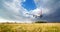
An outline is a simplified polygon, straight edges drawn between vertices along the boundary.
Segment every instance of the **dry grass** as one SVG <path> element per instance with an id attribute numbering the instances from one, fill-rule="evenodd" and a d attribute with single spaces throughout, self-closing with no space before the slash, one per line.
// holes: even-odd
<path id="1" fill-rule="evenodd" d="M 0 27 L 0 32 L 60 32 L 60 23 L 34 23 L 30 24 L 24 23 L 26 24 L 22 23 L 24 24 L 20 23 L 9 23 L 11 24 L 7 23 L 3 23 L 3 25 L 1 22 Z"/>

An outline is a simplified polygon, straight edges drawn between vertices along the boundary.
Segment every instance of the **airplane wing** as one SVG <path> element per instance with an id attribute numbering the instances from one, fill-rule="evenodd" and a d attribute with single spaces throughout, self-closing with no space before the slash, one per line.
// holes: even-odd
<path id="1" fill-rule="evenodd" d="M 37 15 L 26 13 L 27 15 L 31 15 L 36 18 L 37 18 Z"/>
<path id="2" fill-rule="evenodd" d="M 36 18 L 40 15 L 31 14 L 27 13 L 25 14 L 31 15 Z"/>

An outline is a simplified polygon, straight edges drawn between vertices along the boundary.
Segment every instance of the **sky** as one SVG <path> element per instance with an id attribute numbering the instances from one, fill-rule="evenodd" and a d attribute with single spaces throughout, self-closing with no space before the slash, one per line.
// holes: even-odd
<path id="1" fill-rule="evenodd" d="M 32 10 L 36 9 L 37 8 L 34 2 L 34 0 L 27 0 L 24 2 L 22 2 L 22 6 L 29 11 Z"/>
<path id="2" fill-rule="evenodd" d="M 21 22 L 26 23 L 24 22 L 28 23 L 40 20 L 42 20 L 50 22 L 60 22 L 60 0 L 0 0 L 0 22 L 18 22 L 23 23 Z M 41 11 L 42 8 L 42 13 L 43 17 L 41 18 L 37 17 L 39 18 L 35 18 L 31 16 L 33 15 L 26 15 L 26 13 L 32 14 L 36 14 L 40 11 Z"/>

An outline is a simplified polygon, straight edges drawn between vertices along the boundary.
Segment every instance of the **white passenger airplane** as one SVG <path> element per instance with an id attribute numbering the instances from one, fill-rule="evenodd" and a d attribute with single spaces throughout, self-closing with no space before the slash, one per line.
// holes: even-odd
<path id="1" fill-rule="evenodd" d="M 43 17 L 42 12 L 42 10 L 40 11 L 36 14 L 32 14 L 26 13 L 27 15 L 31 15 L 36 18 L 40 17 L 41 19 Z"/>

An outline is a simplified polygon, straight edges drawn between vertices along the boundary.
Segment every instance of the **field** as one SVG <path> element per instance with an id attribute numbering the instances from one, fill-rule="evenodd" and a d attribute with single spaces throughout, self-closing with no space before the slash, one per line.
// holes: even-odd
<path id="1" fill-rule="evenodd" d="M 26 24 L 28 23 L 0 23 L 0 32 L 60 32 L 60 23 L 32 23 Z"/>

